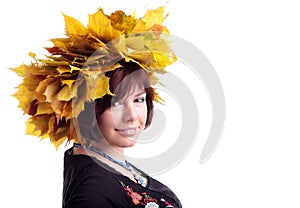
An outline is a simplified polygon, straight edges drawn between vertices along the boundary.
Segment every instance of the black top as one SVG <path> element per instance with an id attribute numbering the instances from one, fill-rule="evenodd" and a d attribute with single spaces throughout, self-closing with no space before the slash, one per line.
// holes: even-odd
<path id="1" fill-rule="evenodd" d="M 143 175 L 148 179 L 147 187 L 144 187 L 134 182 L 133 181 L 97 159 L 86 155 L 73 155 L 73 147 L 65 151 L 64 160 L 64 171 L 63 194 L 63 208 L 139 208 L 143 207 L 150 208 L 162 208 L 171 207 L 182 208 L 181 203 L 174 193 L 167 187 L 158 181 L 147 175 Z"/>

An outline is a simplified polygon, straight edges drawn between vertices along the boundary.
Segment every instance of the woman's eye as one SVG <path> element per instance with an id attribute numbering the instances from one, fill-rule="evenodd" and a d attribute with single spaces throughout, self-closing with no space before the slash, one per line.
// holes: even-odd
<path id="1" fill-rule="evenodd" d="M 143 97 L 139 97 L 141 98 L 137 98 L 135 101 L 139 103 L 143 103 L 145 100 L 145 98 Z"/>
<path id="2" fill-rule="evenodd" d="M 122 103 L 120 102 L 115 102 L 111 105 L 114 107 L 116 107 L 122 105 Z"/>

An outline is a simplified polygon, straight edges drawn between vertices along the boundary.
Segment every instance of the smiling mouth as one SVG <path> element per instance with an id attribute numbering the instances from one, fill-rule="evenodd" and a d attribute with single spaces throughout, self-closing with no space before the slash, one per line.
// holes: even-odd
<path id="1" fill-rule="evenodd" d="M 127 137 L 131 137 L 136 135 L 137 131 L 137 128 L 126 128 L 124 129 L 116 129 L 117 132 L 123 136 Z"/>

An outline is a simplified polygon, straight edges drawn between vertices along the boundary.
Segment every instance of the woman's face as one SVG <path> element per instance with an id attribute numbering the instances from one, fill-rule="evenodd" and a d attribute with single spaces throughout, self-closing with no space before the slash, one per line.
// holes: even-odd
<path id="1" fill-rule="evenodd" d="M 134 92 L 118 101 L 112 100 L 112 106 L 104 111 L 100 116 L 98 121 L 101 132 L 104 137 L 109 144 L 114 147 L 121 148 L 133 146 L 136 142 L 137 139 L 140 132 L 144 130 L 147 117 L 146 94 L 144 90 L 137 90 L 132 91 Z"/>

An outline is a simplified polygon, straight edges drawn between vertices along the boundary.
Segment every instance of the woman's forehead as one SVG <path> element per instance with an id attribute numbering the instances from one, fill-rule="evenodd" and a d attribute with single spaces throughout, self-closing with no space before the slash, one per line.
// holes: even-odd
<path id="1" fill-rule="evenodd" d="M 123 95 L 118 94 L 120 95 L 116 94 L 116 98 L 119 99 L 126 99 L 134 97 L 140 96 L 146 93 L 145 89 L 143 88 L 145 87 L 141 87 L 137 86 L 133 88 L 132 88 L 127 91 L 124 91 L 126 92 L 121 94 Z"/>

